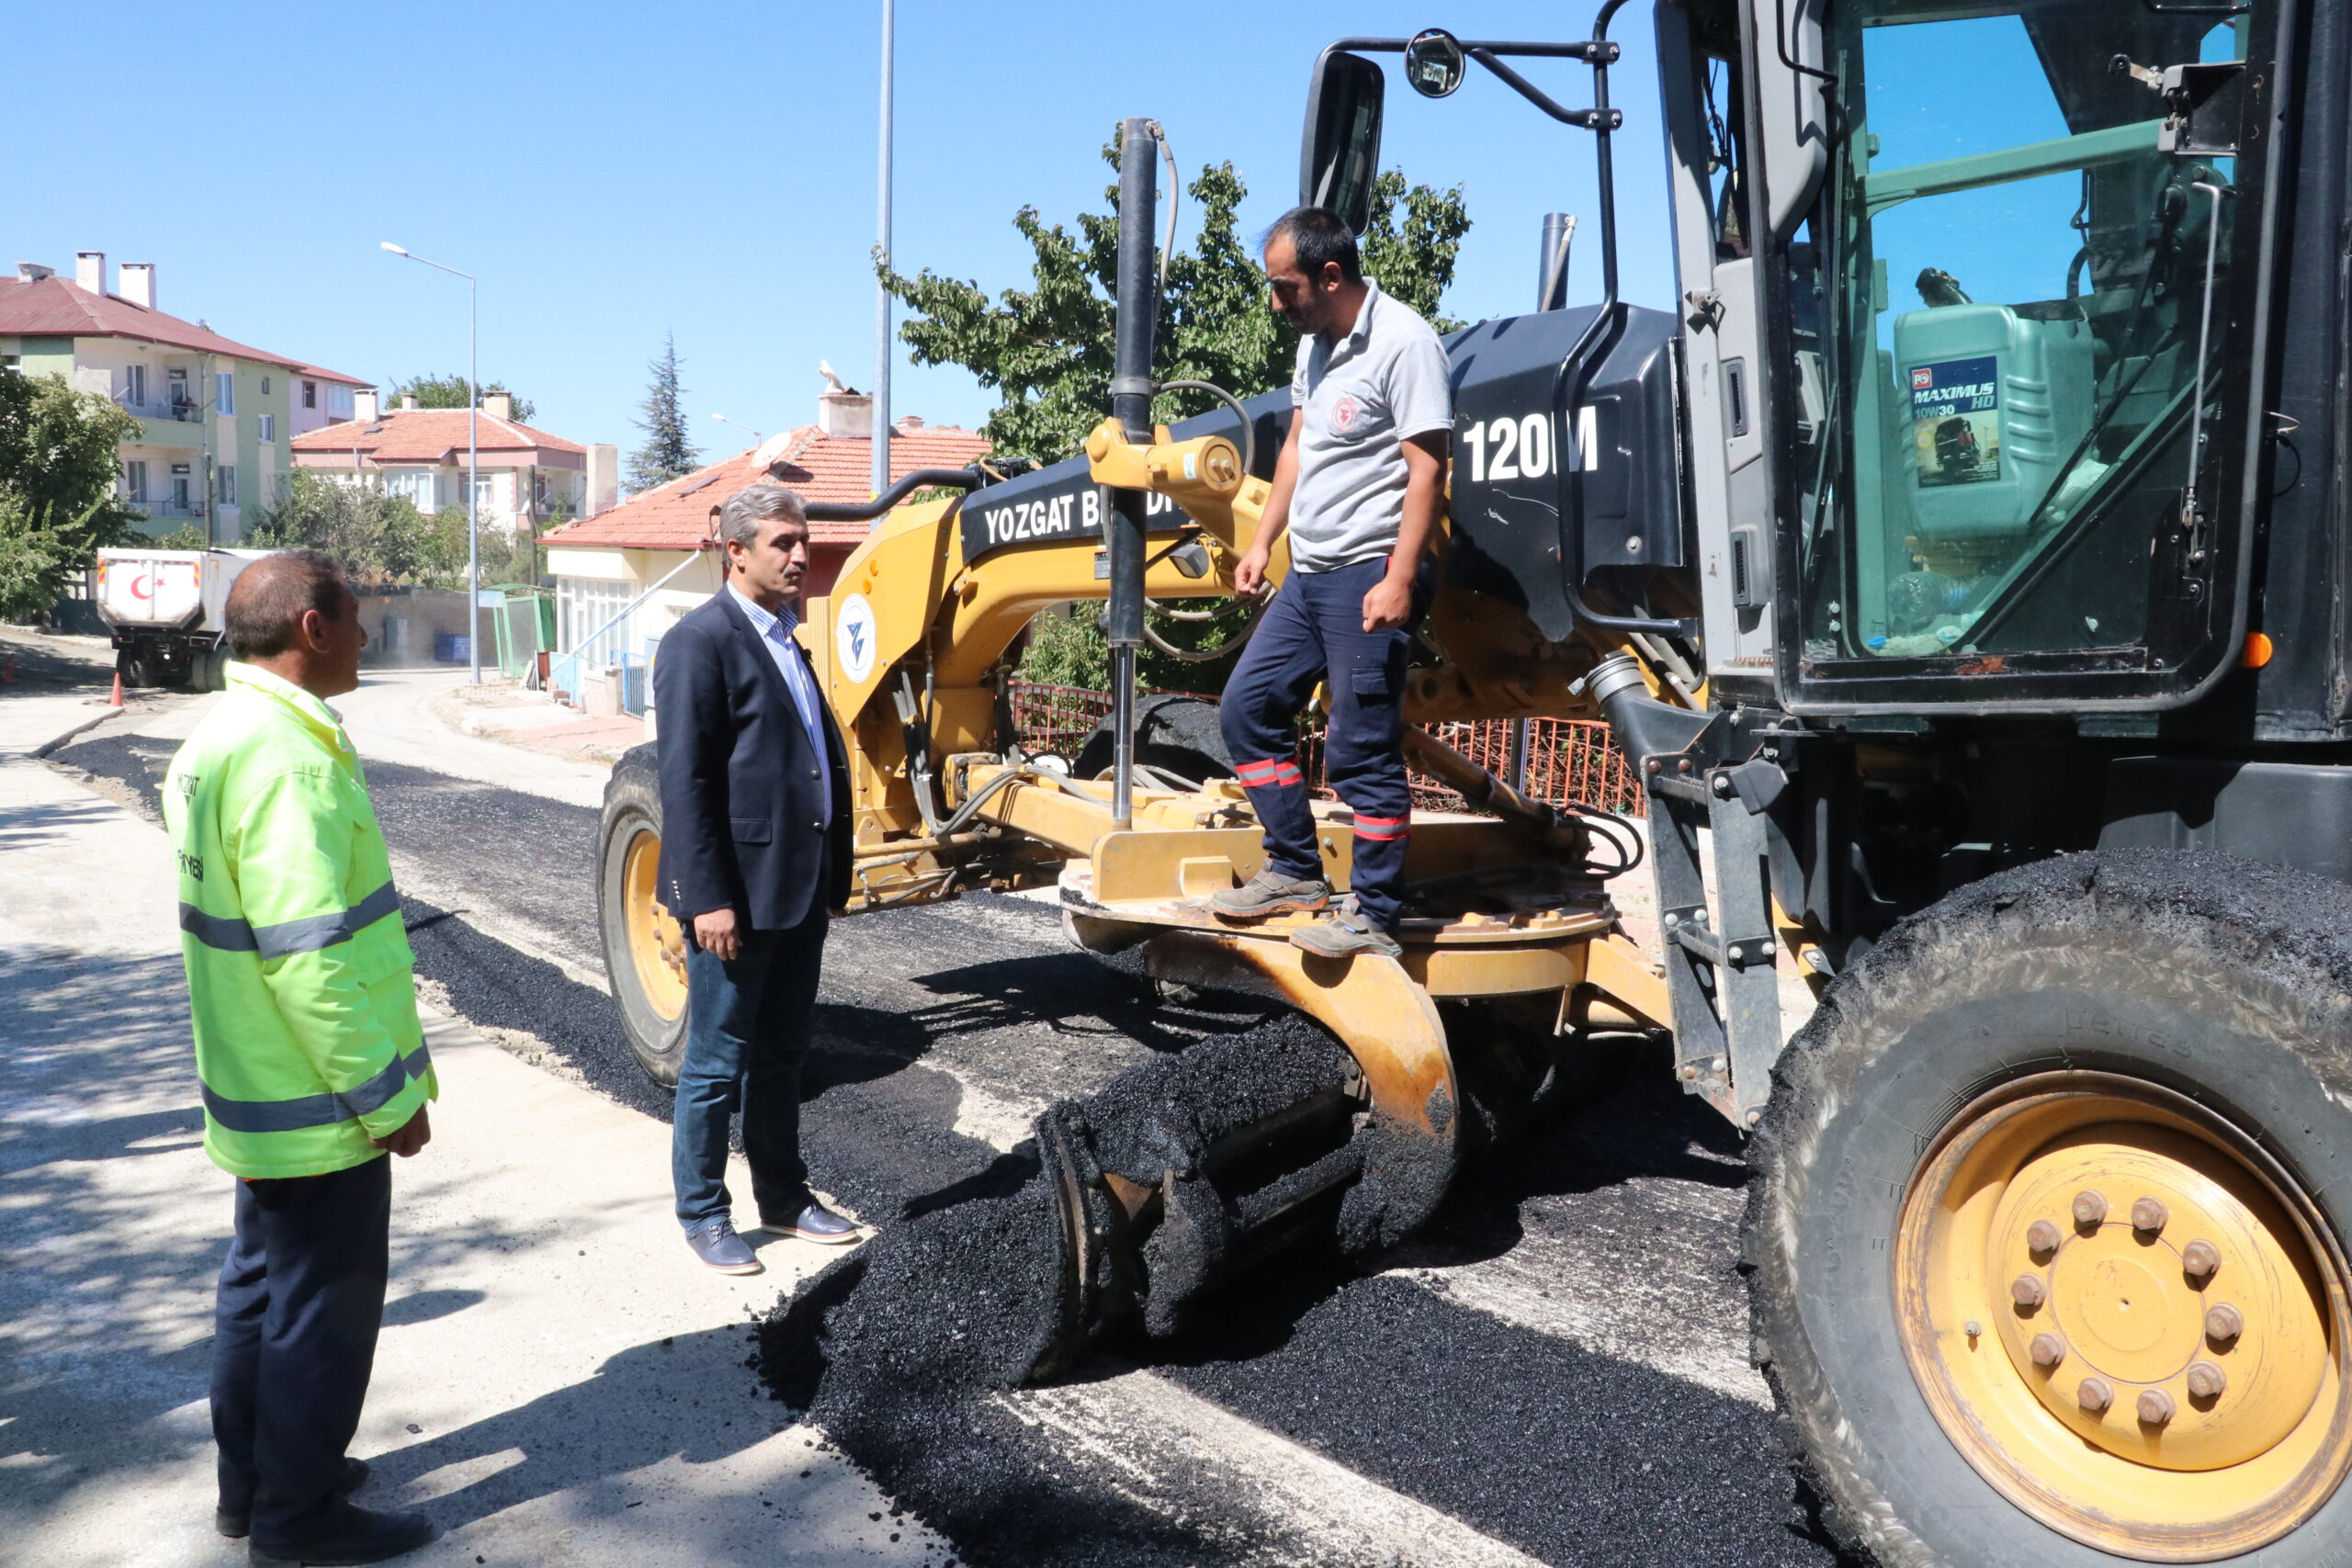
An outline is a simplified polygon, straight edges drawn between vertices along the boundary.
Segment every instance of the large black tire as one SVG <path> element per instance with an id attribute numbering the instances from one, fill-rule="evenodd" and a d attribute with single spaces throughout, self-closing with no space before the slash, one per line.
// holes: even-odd
<path id="1" fill-rule="evenodd" d="M 2116 1568 L 2144 1554 L 2111 1551 L 2037 1520 L 1988 1481 L 1939 1421 L 1904 1349 L 1897 1277 L 1908 1185 L 1926 1179 L 1940 1134 L 2006 1084 L 2073 1082 L 2052 1075 L 2104 1075 L 2181 1095 L 2250 1138 L 2307 1199 L 2314 1253 L 2352 1247 L 2345 1206 L 2327 1208 L 2352 1167 L 2352 886 L 2214 856 L 2130 852 L 2057 858 L 1975 885 L 1902 924 L 1837 982 L 1780 1063 L 1773 1095 L 1756 1138 L 1743 1249 L 1750 1280 L 1753 1342 L 1833 1534 L 1889 1568 Z M 2352 1486 L 2338 1488 L 2295 1529 L 2230 1561 L 2256 1568 L 2339 1565 L 2352 1535 Z M 2149 1469 L 2149 1488 L 2168 1486 L 2171 1472 Z"/>
<path id="2" fill-rule="evenodd" d="M 1136 754 L 1137 761 L 1191 782 L 1234 776 L 1233 765 L 1220 732 L 1217 704 L 1205 698 L 1174 694 L 1140 698 L 1136 706 Z M 1072 763 L 1073 776 L 1091 780 L 1105 775 L 1114 765 L 1114 728 L 1107 717 L 1098 725 Z"/>
<path id="3" fill-rule="evenodd" d="M 632 940 L 641 940 L 647 915 L 639 908 L 633 924 L 631 904 L 648 896 L 641 872 L 632 888 L 631 855 L 650 853 L 653 848 L 639 841 L 649 835 L 658 847 L 662 818 L 655 747 L 649 743 L 624 752 L 608 783 L 599 826 L 597 896 L 599 930 L 607 975 L 630 1047 L 649 1077 L 662 1087 L 675 1087 L 683 1055 L 687 1016 L 680 998 L 658 997 L 647 983 Z"/>

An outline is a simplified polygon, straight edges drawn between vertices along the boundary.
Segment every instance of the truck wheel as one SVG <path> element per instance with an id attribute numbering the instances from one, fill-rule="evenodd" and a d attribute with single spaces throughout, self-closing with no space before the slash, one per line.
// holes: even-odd
<path id="1" fill-rule="evenodd" d="M 629 1044 L 644 1069 L 656 1083 L 674 1088 L 681 1064 L 687 1020 L 686 951 L 683 930 L 656 897 L 656 876 L 662 829 L 662 811 L 654 748 L 649 744 L 628 750 L 617 763 L 606 789 L 599 832 L 598 919 L 606 971 Z"/>
<path id="2" fill-rule="evenodd" d="M 1233 767 L 1220 733 L 1217 705 L 1209 699 L 1182 695 L 1163 695 L 1139 699 L 1136 705 L 1136 756 L 1138 761 L 1193 783 L 1233 775 Z M 1072 763 L 1072 775 L 1083 781 L 1106 776 L 1114 765 L 1114 730 L 1108 717 L 1098 725 Z"/>
<path id="3" fill-rule="evenodd" d="M 2232 1561 L 2268 1568 L 2337 1562 L 2352 1525 L 2352 1289 L 2343 1192 L 2352 1156 L 2352 886 L 2219 857 L 2132 852 L 2057 858 L 1977 884 L 1904 923 L 1838 981 L 1783 1057 L 1757 1140 L 1745 1235 L 1755 1346 L 1834 1534 L 1892 1568 L 2111 1568 L 2123 1562 Z"/>

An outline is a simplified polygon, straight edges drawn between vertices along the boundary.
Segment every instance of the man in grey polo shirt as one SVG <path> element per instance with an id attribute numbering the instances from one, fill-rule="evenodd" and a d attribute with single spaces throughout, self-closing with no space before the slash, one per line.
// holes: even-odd
<path id="1" fill-rule="evenodd" d="M 1401 707 L 1410 627 L 1426 604 L 1425 551 L 1443 503 L 1443 469 L 1452 420 L 1449 360 L 1432 327 L 1362 275 L 1354 235 L 1328 209 L 1302 206 L 1281 218 L 1268 233 L 1263 256 L 1275 308 L 1303 333 L 1292 390 L 1294 412 L 1259 531 L 1235 574 L 1238 592 L 1261 592 L 1274 541 L 1288 534 L 1292 567 L 1228 683 L 1222 706 L 1223 737 L 1264 830 L 1266 866 L 1245 885 L 1212 897 L 1220 917 L 1246 920 L 1285 910 L 1325 910 L 1332 902 L 1295 749 L 1295 724 L 1318 681 L 1328 685 L 1327 778 L 1353 813 L 1351 897 L 1328 919 L 1295 931 L 1295 944 L 1333 957 L 1371 951 L 1393 956 L 1410 813 L 1410 793 L 1401 755 Z"/>

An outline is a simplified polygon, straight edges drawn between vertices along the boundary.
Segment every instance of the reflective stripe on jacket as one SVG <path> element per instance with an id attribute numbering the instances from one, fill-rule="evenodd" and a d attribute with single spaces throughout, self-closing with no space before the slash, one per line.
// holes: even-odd
<path id="1" fill-rule="evenodd" d="M 412 963 L 381 834 L 356 755 L 334 712 L 317 698 L 266 671 L 234 661 L 226 666 L 227 694 L 181 747 L 166 775 L 162 807 L 179 868 L 179 914 L 209 1157 L 234 1175 L 256 1179 L 321 1174 L 357 1165 L 380 1154 L 370 1140 L 397 1131 L 437 1091 L 416 1011 Z"/>

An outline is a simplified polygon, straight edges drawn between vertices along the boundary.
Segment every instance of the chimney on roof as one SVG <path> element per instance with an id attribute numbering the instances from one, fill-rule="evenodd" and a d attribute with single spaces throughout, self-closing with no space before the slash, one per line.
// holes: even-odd
<path id="1" fill-rule="evenodd" d="M 503 391 L 492 391 L 484 393 L 482 400 L 482 412 L 493 418 L 504 421 L 514 420 L 513 400 L 510 393 Z"/>
<path id="2" fill-rule="evenodd" d="M 820 394 L 818 424 L 821 433 L 828 437 L 871 439 L 873 433 L 873 398 L 846 386 Z"/>
<path id="3" fill-rule="evenodd" d="M 894 428 L 903 431 L 910 431 L 919 430 L 924 427 L 924 422 L 920 416 L 906 414 L 894 421 Z"/>
<path id="4" fill-rule="evenodd" d="M 358 423 L 372 423 L 379 420 L 379 392 L 373 389 L 362 389 L 354 390 L 354 419 Z"/>
<path id="5" fill-rule="evenodd" d="M 19 282 L 32 282 L 53 276 L 55 269 L 40 264 L 21 261 L 17 265 L 17 275 Z"/>
<path id="6" fill-rule="evenodd" d="M 156 309 L 155 264 L 125 264 L 119 266 L 119 294 L 131 304 L 151 310 Z"/>
<path id="7" fill-rule="evenodd" d="M 585 465 L 585 492 L 582 516 L 594 516 L 616 505 L 618 498 L 618 458 L 616 443 L 589 444 Z"/>
<path id="8" fill-rule="evenodd" d="M 76 261 L 76 285 L 90 293 L 104 295 L 105 291 L 105 255 L 104 252 L 85 251 L 77 253 Z"/>
<path id="9" fill-rule="evenodd" d="M 413 393 L 404 393 L 401 395 L 400 405 L 401 412 L 416 412 L 420 407 L 418 396 Z"/>

